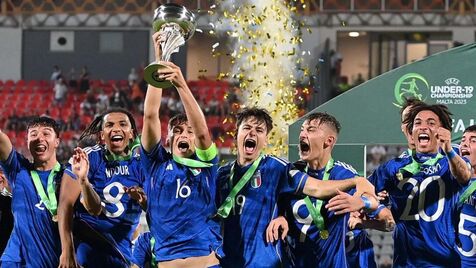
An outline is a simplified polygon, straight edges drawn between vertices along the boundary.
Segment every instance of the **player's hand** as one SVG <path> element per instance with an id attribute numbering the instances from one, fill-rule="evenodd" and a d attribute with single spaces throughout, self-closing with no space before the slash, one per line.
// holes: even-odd
<path id="1" fill-rule="evenodd" d="M 129 197 L 135 200 L 140 204 L 143 209 L 145 209 L 147 204 L 147 199 L 144 191 L 141 187 L 137 186 L 134 186 L 130 187 L 124 187 L 124 191 L 129 195 Z"/>
<path id="2" fill-rule="evenodd" d="M 325 207 L 330 211 L 335 211 L 333 212 L 337 215 L 344 214 L 349 212 L 358 211 L 364 208 L 364 203 L 360 196 L 353 195 L 353 196 L 347 193 L 337 190 L 338 194 L 329 200 L 328 205 L 327 203 Z"/>
<path id="3" fill-rule="evenodd" d="M 351 230 L 358 229 L 362 229 L 363 227 L 363 218 L 365 214 L 355 211 L 356 212 L 351 212 L 349 218 L 348 222 L 348 226 L 350 229 Z"/>
<path id="4" fill-rule="evenodd" d="M 183 75 L 180 68 L 173 63 L 171 62 L 160 61 L 159 64 L 165 66 L 165 68 L 159 68 L 157 71 L 159 75 L 159 78 L 169 81 L 177 88 L 183 88 L 187 87 L 187 85 Z"/>
<path id="5" fill-rule="evenodd" d="M 289 230 L 289 228 L 288 224 L 286 220 L 283 216 L 279 216 L 279 217 L 271 221 L 268 226 L 266 232 L 266 239 L 267 243 L 272 243 L 276 241 L 280 238 L 284 240 Z M 278 235 L 281 233 L 281 236 Z"/>
<path id="6" fill-rule="evenodd" d="M 158 31 L 160 32 L 157 32 L 152 35 L 152 39 L 153 41 L 155 54 L 156 62 L 158 62 L 161 60 L 162 52 L 162 45 L 165 40 L 165 36 L 163 32 L 162 31 Z"/>
<path id="7" fill-rule="evenodd" d="M 89 182 L 87 177 L 89 170 L 89 160 L 87 154 L 80 148 L 78 147 L 74 149 L 74 151 L 72 160 L 72 170 L 73 172 L 76 176 L 80 184 L 83 185 Z"/>
<path id="8" fill-rule="evenodd" d="M 387 199 L 389 196 L 388 192 L 385 190 L 382 191 L 378 193 L 377 194 L 377 198 L 379 201 L 383 201 Z"/>
<path id="9" fill-rule="evenodd" d="M 59 264 L 58 268 L 77 268 L 81 267 L 77 262 L 74 253 L 64 252 L 62 252 L 61 256 L 60 254 Z"/>
<path id="10" fill-rule="evenodd" d="M 5 196 L 11 196 L 11 190 L 9 186 L 8 181 L 4 175 L 0 170 L 0 194 L 4 195 Z"/>
<path id="11" fill-rule="evenodd" d="M 450 152 L 452 150 L 451 141 L 451 132 L 448 130 L 442 127 L 439 127 L 437 130 L 435 135 L 437 139 L 439 147 L 443 149 L 445 153 L 446 152 Z"/>
<path id="12" fill-rule="evenodd" d="M 366 178 L 362 177 L 356 177 L 356 191 L 355 195 L 360 196 L 361 196 L 364 194 L 368 195 L 377 199 L 377 197 L 375 194 L 375 188 Z"/>

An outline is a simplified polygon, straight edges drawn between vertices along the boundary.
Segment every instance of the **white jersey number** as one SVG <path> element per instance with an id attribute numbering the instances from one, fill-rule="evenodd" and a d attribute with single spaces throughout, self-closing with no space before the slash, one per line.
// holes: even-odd
<path id="1" fill-rule="evenodd" d="M 235 201 L 235 203 L 233 207 L 233 214 L 236 215 L 241 215 L 243 211 L 244 206 L 246 201 L 246 197 L 243 195 L 237 195 Z"/>
<path id="2" fill-rule="evenodd" d="M 111 218 L 115 218 L 119 217 L 123 214 L 125 210 L 124 206 L 120 201 L 124 194 L 124 187 L 121 183 L 117 182 L 115 182 L 106 186 L 103 190 L 104 201 L 103 203 L 105 214 L 107 217 Z M 104 202 L 106 203 L 115 205 L 118 209 L 113 213 L 109 211 L 105 208 L 105 206 Z M 117 188 L 117 194 L 116 196 L 112 196 L 111 191 L 113 188 Z"/>
<path id="3" fill-rule="evenodd" d="M 413 178 L 404 179 L 398 184 L 398 188 L 402 191 L 405 184 L 411 184 L 413 187 L 409 195 L 403 212 L 400 218 L 402 220 L 419 220 L 420 218 L 427 222 L 431 222 L 436 220 L 440 217 L 443 212 L 444 208 L 445 189 L 445 185 L 443 181 L 440 176 L 431 176 L 423 180 L 419 186 L 418 181 Z M 437 208 L 433 215 L 428 215 L 425 210 L 426 190 L 428 185 L 436 181 L 439 189 L 438 193 L 438 197 Z M 413 200 L 418 192 L 420 194 L 417 196 L 418 202 L 418 214 L 410 215 L 410 211 L 412 207 Z"/>
<path id="4" fill-rule="evenodd" d="M 306 218 L 302 218 L 298 213 L 301 206 L 306 206 L 305 201 L 302 199 L 296 202 L 293 206 L 293 214 L 297 222 L 303 224 L 303 225 L 301 229 L 300 239 L 299 237 L 300 242 L 304 242 L 306 238 L 307 232 L 311 225 L 313 221 L 311 215 L 309 214 Z"/>
<path id="5" fill-rule="evenodd" d="M 177 186 L 176 195 L 176 199 L 180 197 L 181 198 L 186 198 L 190 196 L 191 192 L 191 188 L 188 186 L 184 184 L 185 185 L 181 185 L 181 180 L 179 179 L 177 179 Z"/>
<path id="6" fill-rule="evenodd" d="M 464 229 L 464 222 L 467 221 L 471 222 L 472 225 L 476 224 L 476 217 L 471 216 L 461 213 L 460 218 L 459 224 L 458 226 L 459 234 L 467 236 L 471 239 L 472 243 L 472 247 L 470 251 L 465 251 L 459 246 L 457 247 L 460 252 L 463 256 L 470 257 L 472 257 L 476 255 L 476 234 L 473 233 L 468 230 Z"/>

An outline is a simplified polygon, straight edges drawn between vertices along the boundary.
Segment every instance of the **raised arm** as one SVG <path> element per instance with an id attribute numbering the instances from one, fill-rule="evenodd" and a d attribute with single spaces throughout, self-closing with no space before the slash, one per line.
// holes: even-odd
<path id="1" fill-rule="evenodd" d="M 159 63 L 166 66 L 169 68 L 163 68 L 158 71 L 164 79 L 172 82 L 176 88 L 179 94 L 181 100 L 183 104 L 188 121 L 192 127 L 194 131 L 196 139 L 196 147 L 200 149 L 207 149 L 211 146 L 212 142 L 206 122 L 205 117 L 201 109 L 188 86 L 184 78 L 180 68 L 174 64 L 170 62 L 161 62 Z"/>
<path id="2" fill-rule="evenodd" d="M 73 157 L 73 162 L 72 166 L 73 172 L 76 176 L 80 186 L 82 198 L 81 197 L 81 202 L 89 214 L 97 216 L 102 212 L 101 200 L 99 196 L 96 192 L 93 187 L 89 182 L 88 176 L 89 168 L 89 160 L 87 154 L 80 148 L 76 148 Z"/>
<path id="3" fill-rule="evenodd" d="M 471 172 L 470 168 L 464 160 L 456 153 L 452 147 L 451 142 L 451 132 L 444 128 L 440 127 L 436 134 L 440 144 L 440 146 L 445 152 L 449 162 L 450 170 L 452 174 L 460 184 L 465 185 L 468 183 L 471 177 Z"/>
<path id="4" fill-rule="evenodd" d="M 161 138 L 161 125 L 159 117 L 159 111 L 162 98 L 162 89 L 158 88 L 148 85 L 147 91 L 144 103 L 144 112 L 142 133 L 141 140 L 142 145 L 147 152 L 150 152 L 159 142 Z M 159 61 L 161 52 L 160 44 L 162 36 L 157 31 L 152 37 L 154 44 L 155 51 L 156 61 Z"/>
<path id="5" fill-rule="evenodd" d="M 9 137 L 1 130 L 0 131 L 0 161 L 6 161 L 12 150 L 12 144 Z"/>

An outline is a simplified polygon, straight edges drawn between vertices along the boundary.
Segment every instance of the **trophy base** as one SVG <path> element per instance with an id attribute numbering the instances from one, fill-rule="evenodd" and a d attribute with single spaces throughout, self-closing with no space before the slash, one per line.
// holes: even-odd
<path id="1" fill-rule="evenodd" d="M 159 74 L 157 72 L 158 69 L 163 68 L 167 68 L 166 66 L 158 64 L 154 62 L 145 67 L 144 72 L 144 80 L 149 84 L 155 87 L 164 89 L 168 88 L 173 87 L 173 84 L 169 81 L 159 78 Z"/>

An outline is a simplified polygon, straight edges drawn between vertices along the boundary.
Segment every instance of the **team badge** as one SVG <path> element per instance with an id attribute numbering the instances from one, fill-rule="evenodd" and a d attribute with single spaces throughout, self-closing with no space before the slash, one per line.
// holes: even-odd
<path id="1" fill-rule="evenodd" d="M 329 237 L 329 232 L 327 230 L 324 230 L 320 231 L 320 238 L 325 240 L 326 239 Z"/>
<path id="2" fill-rule="evenodd" d="M 260 187 L 262 182 L 261 177 L 260 171 L 258 170 L 257 170 L 251 181 L 251 186 L 254 188 L 258 188 Z"/>

